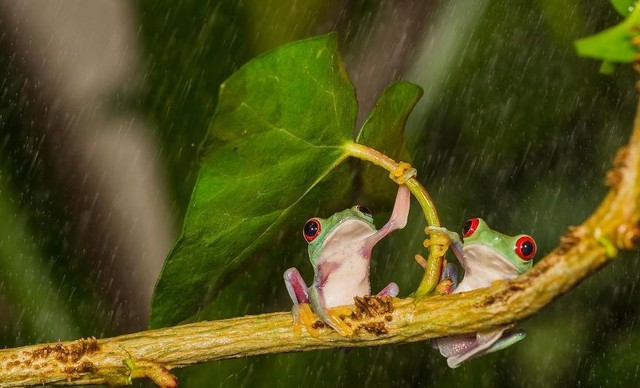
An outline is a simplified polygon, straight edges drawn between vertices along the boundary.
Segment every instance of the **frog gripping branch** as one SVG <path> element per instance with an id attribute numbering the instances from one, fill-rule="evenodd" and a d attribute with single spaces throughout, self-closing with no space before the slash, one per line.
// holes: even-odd
<path id="1" fill-rule="evenodd" d="M 477 218 L 472 218 L 466 222 L 462 230 L 464 242 L 457 233 L 438 227 L 428 227 L 427 231 L 431 234 L 450 241 L 453 252 L 464 269 L 464 278 L 460 283 L 454 286 L 453 294 L 488 287 L 495 281 L 512 279 L 532 268 L 532 260 L 537 250 L 535 240 L 527 235 L 508 236 L 490 229 L 484 220 Z M 504 327 L 493 331 L 449 337 L 438 339 L 436 343 L 442 355 L 446 357 L 448 365 L 452 368 L 456 368 L 464 361 L 505 348 L 525 338 L 524 330 Z"/>
<path id="2" fill-rule="evenodd" d="M 315 321 L 309 314 L 309 309 L 301 304 L 310 303 L 313 310 L 323 322 L 345 336 L 353 335 L 353 329 L 341 320 L 335 307 L 353 305 L 353 297 L 370 295 L 369 269 L 372 249 L 374 245 L 387 235 L 395 230 L 404 228 L 407 222 L 410 200 L 409 189 L 401 185 L 398 190 L 393 212 L 389 220 L 380 230 L 376 231 L 371 211 L 365 207 L 358 205 L 333 215 L 327 219 L 311 218 L 304 226 L 304 238 L 309 244 L 309 255 L 314 271 L 314 278 L 312 286 L 308 288 L 297 269 L 292 267 L 285 272 L 284 277 L 288 292 L 294 304 L 293 312 L 296 322 L 304 323 L 310 333 L 316 334 L 312 326 Z M 398 285 L 391 283 L 376 295 L 396 297 L 399 292 Z"/>

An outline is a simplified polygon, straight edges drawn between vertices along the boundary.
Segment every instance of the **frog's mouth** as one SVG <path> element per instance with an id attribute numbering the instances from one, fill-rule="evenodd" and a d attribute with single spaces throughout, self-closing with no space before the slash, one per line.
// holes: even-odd
<path id="1" fill-rule="evenodd" d="M 360 249 L 367 237 L 371 236 L 376 230 L 368 222 L 356 217 L 350 217 L 345 219 L 336 226 L 326 238 L 323 244 L 323 252 L 331 251 L 331 252 L 352 250 L 355 248 Z"/>

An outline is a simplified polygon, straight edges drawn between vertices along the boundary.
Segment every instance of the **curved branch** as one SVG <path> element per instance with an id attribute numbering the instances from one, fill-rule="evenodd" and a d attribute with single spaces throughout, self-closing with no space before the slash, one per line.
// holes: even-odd
<path id="1" fill-rule="evenodd" d="M 561 240 L 560 245 L 525 274 L 511 281 L 500 281 L 487 288 L 459 294 L 421 298 L 382 300 L 382 306 L 368 307 L 367 303 L 381 303 L 377 298 L 359 299 L 356 313 L 345 319 L 362 330 L 360 334 L 347 338 L 327 329 L 320 329 L 317 338 L 304 331 L 294 332 L 291 313 L 276 313 L 191 324 L 98 340 L 92 338 L 71 342 L 30 346 L 0 351 L 0 386 L 9 387 L 42 384 L 128 384 L 132 378 L 149 377 L 162 387 L 175 386 L 176 380 L 167 370 L 202 362 L 266 354 L 343 347 L 358 347 L 420 341 L 448 335 L 485 330 L 527 318 L 576 285 L 616 256 L 618 249 L 633 249 L 640 240 L 640 178 L 640 114 L 637 114 L 629 145 L 618 153 L 612 170 L 607 177 L 611 190 L 598 208 L 584 224 L 570 229 Z"/>
<path id="2" fill-rule="evenodd" d="M 420 297 L 430 295 L 435 289 L 440 279 L 441 272 L 444 256 L 448 247 L 442 246 L 437 240 L 431 237 L 429 247 L 429 254 L 422 279 L 414 295 Z M 345 145 L 345 149 L 349 155 L 370 162 L 383 168 L 393 174 L 399 168 L 399 164 L 395 161 L 382 153 L 370 147 L 354 142 L 350 142 Z M 434 203 L 430 195 L 415 177 L 413 177 L 404 182 L 416 199 L 421 207 L 428 225 L 433 226 L 440 226 L 440 220 Z"/>

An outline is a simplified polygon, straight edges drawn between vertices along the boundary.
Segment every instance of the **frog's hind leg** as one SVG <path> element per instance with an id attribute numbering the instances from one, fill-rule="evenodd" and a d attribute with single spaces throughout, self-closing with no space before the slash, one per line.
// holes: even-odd
<path id="1" fill-rule="evenodd" d="M 321 289 L 317 287 L 312 287 L 309 291 L 309 299 L 314 312 L 317 314 L 320 320 L 332 328 L 344 337 L 354 335 L 354 330 L 341 318 L 350 315 L 352 311 L 353 306 L 339 306 L 327 307 L 325 304 Z"/>
<path id="2" fill-rule="evenodd" d="M 322 321 L 331 327 L 341 335 L 345 337 L 350 336 L 354 334 L 353 328 L 346 323 L 341 317 L 349 314 L 353 311 L 351 306 L 340 306 L 338 307 L 329 308 L 325 309 L 321 309 L 317 312 Z"/>
<path id="3" fill-rule="evenodd" d="M 294 304 L 292 308 L 292 313 L 294 321 L 293 326 L 294 332 L 298 335 L 301 331 L 301 326 L 304 326 L 309 334 L 314 337 L 318 337 L 319 333 L 316 326 L 317 317 L 316 316 L 311 309 L 310 304 L 306 303 L 300 303 L 298 304 Z"/>
<path id="4" fill-rule="evenodd" d="M 483 354 L 487 354 L 504 349 L 522 340 L 526 337 L 526 330 L 519 328 L 517 329 L 506 330 L 502 335 L 498 341 L 494 343 L 491 347 L 486 350 Z"/>
<path id="5" fill-rule="evenodd" d="M 447 358 L 447 363 L 450 368 L 457 368 L 461 363 L 470 359 L 484 354 L 484 350 L 488 348 L 501 337 L 502 331 L 500 330 L 482 335 L 465 335 L 441 338 L 436 341 L 441 354 Z"/>
<path id="6" fill-rule="evenodd" d="M 462 362 L 503 349 L 525 338 L 526 334 L 523 329 L 517 329 L 507 330 L 503 329 L 490 332 L 478 333 L 474 336 L 472 335 L 449 337 L 436 340 L 442 355 L 446 357 L 448 366 L 452 368 L 457 368 Z"/>
<path id="7" fill-rule="evenodd" d="M 457 287 L 459 283 L 459 272 L 458 267 L 451 263 L 447 263 L 444 259 L 444 268 L 441 275 L 440 281 L 436 287 L 435 293 L 438 294 L 443 295 L 452 293 Z"/>

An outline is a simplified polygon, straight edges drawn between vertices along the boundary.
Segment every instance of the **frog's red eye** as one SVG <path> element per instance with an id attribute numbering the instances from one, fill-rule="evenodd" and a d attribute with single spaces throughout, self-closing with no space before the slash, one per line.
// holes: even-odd
<path id="1" fill-rule="evenodd" d="M 532 237 L 525 235 L 517 239 L 514 249 L 515 253 L 522 259 L 528 261 L 532 259 L 536 253 L 537 249 L 536 243 Z"/>
<path id="2" fill-rule="evenodd" d="M 479 219 L 477 218 L 473 218 L 466 221 L 462 229 L 463 238 L 464 237 L 468 237 L 472 235 L 475 231 L 477 228 L 479 224 Z"/>
<path id="3" fill-rule="evenodd" d="M 356 209 L 362 213 L 371 217 L 372 217 L 372 213 L 370 209 L 366 207 L 361 205 L 358 205 L 357 204 Z"/>
<path id="4" fill-rule="evenodd" d="M 321 225 L 319 221 L 314 218 L 307 221 L 303 229 L 303 235 L 306 241 L 308 242 L 312 242 L 320 233 L 321 229 Z"/>

